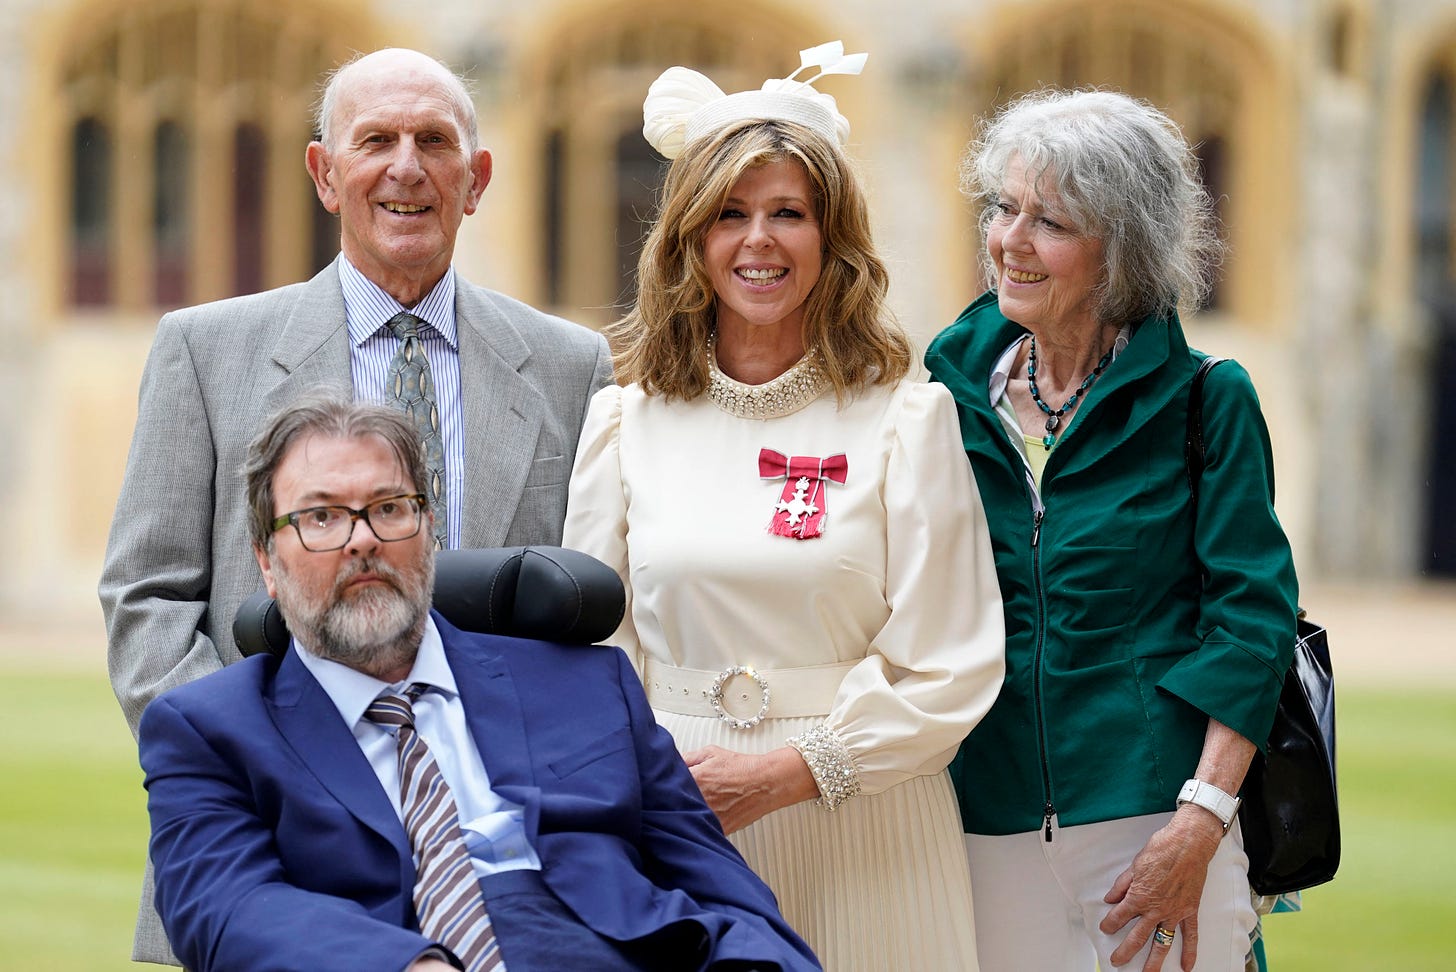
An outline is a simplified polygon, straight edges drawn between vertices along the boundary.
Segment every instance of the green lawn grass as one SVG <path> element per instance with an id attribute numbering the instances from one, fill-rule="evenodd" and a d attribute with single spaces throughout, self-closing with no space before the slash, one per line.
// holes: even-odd
<path id="1" fill-rule="evenodd" d="M 0 909 L 0 942 L 4 942 L 4 967 L 80 972 L 136 969 L 128 962 L 147 839 L 145 799 L 134 743 L 104 675 L 26 673 L 5 672 L 12 690 L 5 746 L 0 751 L 0 887 L 6 889 L 4 907 Z"/>
<path id="2" fill-rule="evenodd" d="M 1456 891 L 1452 882 L 1452 866 L 1456 861 L 1456 693 L 1448 691 L 1374 692 L 1340 688 L 1337 706 L 1337 738 L 1342 826 L 1342 864 L 1335 882 L 1304 892 L 1305 912 L 1266 918 L 1265 931 L 1271 972 L 1337 972 L 1341 970 L 1397 970 L 1419 972 L 1456 969 Z"/>
<path id="3" fill-rule="evenodd" d="M 13 692 L 7 744 L 0 754 L 0 886 L 8 891 L 0 922 L 6 968 L 34 968 L 65 972 L 109 972 L 134 968 L 127 962 L 146 837 L 145 803 L 132 741 L 103 676 L 39 674 L 9 671 Z M 1267 944 L 1272 972 L 1368 972 L 1372 970 L 1442 970 L 1456 967 L 1451 928 L 1456 927 L 1456 894 L 1449 875 L 1456 856 L 1456 692 L 1379 692 L 1342 687 L 1339 703 L 1339 752 L 1344 844 L 1342 869 L 1335 883 L 1305 892 L 1306 912 L 1266 918 Z"/>

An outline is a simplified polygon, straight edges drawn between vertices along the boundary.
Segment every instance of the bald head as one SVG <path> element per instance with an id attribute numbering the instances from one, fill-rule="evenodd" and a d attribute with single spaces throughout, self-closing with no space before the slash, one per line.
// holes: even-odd
<path id="1" fill-rule="evenodd" d="M 324 209 L 339 216 L 341 253 L 352 265 L 406 308 L 415 306 L 442 277 L 449 267 L 462 218 L 475 212 L 492 173 L 490 153 L 480 147 L 474 112 L 464 84 L 439 62 L 412 50 L 384 50 L 361 57 L 340 68 L 328 83 L 320 107 L 320 140 L 309 143 L 304 159 Z"/>
<path id="2" fill-rule="evenodd" d="M 389 48 L 369 53 L 356 55 L 329 75 L 315 111 L 315 128 L 322 144 L 333 150 L 337 133 L 346 126 L 340 112 L 352 113 L 360 94 L 375 88 L 391 88 L 421 79 L 437 82 L 454 107 L 457 119 L 466 138 L 466 147 L 472 154 L 480 147 L 476 113 L 466 80 L 452 72 L 443 62 L 417 51 L 401 48 Z"/>

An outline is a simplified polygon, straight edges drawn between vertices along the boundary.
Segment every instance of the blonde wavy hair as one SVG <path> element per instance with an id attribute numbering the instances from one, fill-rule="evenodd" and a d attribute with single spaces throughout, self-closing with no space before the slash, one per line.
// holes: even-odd
<path id="1" fill-rule="evenodd" d="M 809 179 L 824 250 L 821 275 L 807 298 L 803 324 L 805 348 L 818 348 L 822 366 L 840 398 L 871 385 L 892 383 L 907 374 L 911 363 L 911 345 L 887 305 L 888 274 L 872 243 L 866 200 L 847 158 L 830 142 L 806 127 L 784 121 L 746 121 L 689 144 L 670 166 L 660 198 L 658 214 L 640 256 L 637 273 L 637 300 L 630 312 L 603 330 L 613 350 L 616 379 L 623 384 L 638 383 L 647 393 L 688 400 L 706 392 L 709 380 L 706 352 L 716 319 L 716 295 L 703 256 L 705 238 L 738 180 L 750 169 L 791 159 L 804 167 Z"/>

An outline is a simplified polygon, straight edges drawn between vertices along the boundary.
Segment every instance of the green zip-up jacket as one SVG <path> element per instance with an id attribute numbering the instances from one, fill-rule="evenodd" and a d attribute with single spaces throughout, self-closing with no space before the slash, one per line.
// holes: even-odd
<path id="1" fill-rule="evenodd" d="M 1203 427 L 1207 458 L 1196 517 L 1184 455 L 1190 382 L 1203 355 L 1189 349 L 1176 315 L 1140 322 L 1126 347 L 1085 396 L 1048 457 L 1039 495 L 988 396 L 994 363 L 1025 330 L 1000 314 L 994 292 L 975 300 L 930 346 L 925 359 L 932 378 L 947 385 L 957 401 L 964 444 L 986 509 L 1005 610 L 1007 675 L 994 707 L 964 742 L 951 768 L 966 832 L 993 835 L 1036 831 L 1056 815 L 1062 827 L 1172 810 L 1181 784 L 1195 772 L 1210 716 L 1264 746 L 1293 649 L 1297 591 L 1290 547 L 1275 515 L 1272 459 L 1267 430 L 1249 376 L 1233 361 L 1212 369 L 1204 385 Z"/>

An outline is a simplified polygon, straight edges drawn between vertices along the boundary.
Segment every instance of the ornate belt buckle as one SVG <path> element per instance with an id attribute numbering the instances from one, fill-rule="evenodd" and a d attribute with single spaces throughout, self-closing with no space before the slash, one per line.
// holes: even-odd
<path id="1" fill-rule="evenodd" d="M 771 696 L 768 681 L 752 667 L 735 665 L 725 669 L 716 676 L 710 690 L 706 693 L 708 700 L 720 719 L 724 721 L 733 729 L 747 729 L 758 725 L 765 717 L 769 709 Z M 745 676 L 752 679 L 756 682 L 761 693 L 762 700 L 757 714 L 747 719 L 740 719 L 727 712 L 723 704 L 725 684 L 737 676 Z M 742 698 L 747 701 L 748 695 L 744 694 Z"/>

